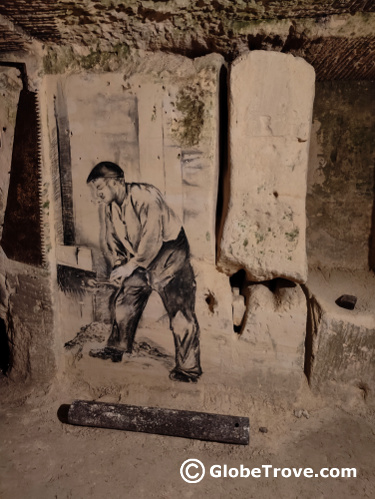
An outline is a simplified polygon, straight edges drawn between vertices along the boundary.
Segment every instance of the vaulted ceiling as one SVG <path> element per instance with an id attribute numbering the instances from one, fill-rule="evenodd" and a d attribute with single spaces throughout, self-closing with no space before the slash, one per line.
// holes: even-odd
<path id="1" fill-rule="evenodd" d="M 230 61 L 244 50 L 253 49 L 277 50 L 302 56 L 315 67 L 318 79 L 375 79 L 375 0 L 154 0 L 84 0 L 80 1 L 64 0 L 0 0 L 0 53 L 5 53 L 28 50 L 31 42 L 36 40 L 48 46 L 70 45 L 108 50 L 121 44 L 136 48 L 171 51 L 194 57 L 215 51 L 221 53 Z"/>

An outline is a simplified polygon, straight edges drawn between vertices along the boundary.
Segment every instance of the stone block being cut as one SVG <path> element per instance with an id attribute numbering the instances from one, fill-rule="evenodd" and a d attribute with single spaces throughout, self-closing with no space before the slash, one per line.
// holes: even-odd
<path id="1" fill-rule="evenodd" d="M 306 282 L 307 270 L 305 240 L 306 220 L 305 209 L 306 183 L 315 76 L 314 69 L 301 58 L 274 52 L 254 51 L 238 58 L 232 66 L 230 80 L 230 121 L 229 174 L 227 196 L 227 210 L 220 243 L 219 265 L 226 273 L 233 273 L 242 268 L 246 269 L 249 278 L 257 282 L 281 277 L 300 283 Z"/>

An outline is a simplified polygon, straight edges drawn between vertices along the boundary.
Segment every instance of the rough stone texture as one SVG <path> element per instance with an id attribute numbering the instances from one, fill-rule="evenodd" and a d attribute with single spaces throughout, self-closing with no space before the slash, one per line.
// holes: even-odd
<path id="1" fill-rule="evenodd" d="M 20 27 L 15 25 L 8 19 L 1 15 L 0 16 L 0 53 L 24 50 L 29 44 L 30 36 L 26 33 Z"/>
<path id="2" fill-rule="evenodd" d="M 266 285 L 262 284 L 255 284 L 248 287 L 247 312 L 243 328 L 239 340 L 251 344 L 248 353 L 249 364 L 253 367 L 258 367 L 267 372 L 272 372 L 276 373 L 282 371 L 292 376 L 297 374 L 297 378 L 303 371 L 304 363 L 304 348 L 307 308 L 305 296 L 300 286 L 281 280 L 277 280 Z"/>
<path id="3" fill-rule="evenodd" d="M 303 57 L 315 67 L 318 79 L 370 79 L 374 77 L 375 67 L 373 60 L 375 41 L 373 29 L 374 8 L 371 2 L 365 0 L 343 1 L 283 2 L 265 1 L 257 3 L 236 2 L 223 0 L 211 3 L 206 0 L 197 0 L 192 2 L 170 0 L 156 2 L 132 0 L 125 3 L 86 0 L 82 2 L 39 0 L 31 5 L 20 0 L 5 0 L 0 7 L 0 52 L 5 53 L 18 50 L 29 51 L 34 39 L 47 44 L 46 67 L 51 68 L 65 41 L 69 46 L 62 57 L 65 63 L 90 65 L 116 58 L 124 48 L 133 47 L 149 50 L 171 51 L 192 57 L 197 57 L 212 52 L 222 53 L 229 62 L 245 50 L 272 50 L 286 52 Z"/>
<path id="4" fill-rule="evenodd" d="M 307 248 L 309 265 L 353 269 L 367 269 L 371 259 L 369 253 L 369 240 L 374 227 L 372 219 L 374 200 L 375 156 L 374 152 L 375 134 L 375 84 L 371 82 L 318 82 L 316 89 L 313 117 L 313 125 L 309 158 L 308 189 L 306 202 L 308 223 L 307 234 Z M 375 244 L 372 250 L 375 254 Z"/>
<path id="5" fill-rule="evenodd" d="M 297 282 L 304 282 L 307 277 L 307 269 L 305 245 L 305 204 L 307 165 L 315 77 L 313 68 L 301 59 L 288 55 L 271 52 L 255 51 L 239 58 L 232 67 L 230 81 L 230 116 L 229 123 L 230 153 L 229 192 L 228 207 L 220 243 L 219 265 L 227 272 L 233 273 L 244 267 L 251 280 L 260 281 L 282 276 Z"/>
<path id="6" fill-rule="evenodd" d="M 375 289 L 375 276 L 371 273 L 357 271 L 355 275 L 347 271 L 312 271 L 309 276 L 307 286 L 309 294 L 309 309 L 308 332 L 306 345 L 307 353 L 306 371 L 311 387 L 322 391 L 326 389 L 327 382 L 340 382 L 356 386 L 364 390 L 365 396 L 375 388 L 375 365 L 373 360 L 375 353 L 375 302 L 373 290 Z M 338 297 L 345 293 L 353 294 L 359 298 L 354 310 L 347 310 L 338 306 L 335 302 Z"/>
<path id="7" fill-rule="evenodd" d="M 194 57 L 217 51 L 231 61 L 245 50 L 261 49 L 288 52 L 303 57 L 316 68 L 318 78 L 325 79 L 333 78 L 356 79 L 374 77 L 375 67 L 372 61 L 375 48 L 373 2 L 367 0 L 285 1 L 264 0 L 260 2 L 234 2 L 230 0 L 220 0 L 213 2 L 206 0 L 168 0 L 155 2 L 146 0 L 129 0 L 125 2 L 53 0 L 38 0 L 30 4 L 21 0 L 4 0 L 0 7 L 0 13 L 7 17 L 0 25 L 0 50 L 5 51 L 30 49 L 30 35 L 44 43 L 68 44 L 70 52 L 72 43 L 79 47 L 78 55 L 83 56 L 85 64 L 106 60 L 120 50 L 123 45 L 149 50 L 164 50 Z M 46 58 L 53 61 L 55 46 Z"/>
<path id="8" fill-rule="evenodd" d="M 227 35 L 228 26 L 246 27 L 251 21 L 263 19 L 281 19 L 289 17 L 315 17 L 358 12 L 375 12 L 375 7 L 367 0 L 346 0 L 338 2 L 334 0 L 297 0 L 292 2 L 267 0 L 249 5 L 246 1 L 233 2 L 229 0 L 218 0 L 214 2 L 207 0 L 164 0 L 154 1 L 144 0 L 140 1 L 134 0 L 108 2 L 104 0 L 84 0 L 79 2 L 68 0 L 36 0 L 32 6 L 25 3 L 21 0 L 3 0 L 0 13 L 8 17 L 32 35 L 44 41 L 55 41 L 66 40 L 69 34 L 73 34 L 73 38 L 81 41 L 84 37 L 97 35 L 108 39 L 110 24 L 114 31 L 113 35 L 117 38 L 125 35 L 138 41 L 145 35 L 148 42 L 157 31 L 155 27 L 161 24 L 165 26 L 160 35 L 167 41 L 171 34 L 183 36 L 186 27 L 195 28 L 194 38 L 201 43 L 205 40 L 204 35 L 210 26 L 212 30 L 212 36 Z"/>
<path id="9" fill-rule="evenodd" d="M 177 35 L 172 37 L 166 24 L 161 22 L 152 27 L 141 23 L 133 34 L 129 31 L 117 37 L 101 39 L 95 33 L 85 36 L 80 28 L 80 42 L 70 46 L 48 45 L 45 52 L 44 63 L 45 71 L 49 73 L 63 72 L 64 68 L 80 66 L 84 68 L 93 67 L 98 70 L 102 67 L 118 66 L 122 55 L 134 47 L 146 49 L 171 51 L 192 57 L 196 57 L 213 52 L 221 53 L 228 61 L 232 61 L 240 54 L 249 50 L 269 50 L 293 54 L 304 58 L 315 67 L 318 80 L 337 79 L 355 80 L 373 78 L 375 71 L 373 56 L 375 48 L 375 40 L 373 33 L 374 15 L 370 14 L 364 15 L 356 15 L 338 16 L 310 19 L 299 18 L 280 20 L 249 21 L 244 23 L 226 19 L 222 22 L 224 33 L 214 35 L 215 31 L 210 25 L 186 27 L 184 31 L 178 30 Z"/>
<path id="10" fill-rule="evenodd" d="M 1 250 L 0 255 L 0 276 L 5 278 L 0 280 L 0 288 L 6 287 L 0 312 L 5 312 L 5 319 L 10 348 L 10 362 L 11 368 L 9 374 L 11 378 L 31 381 L 40 386 L 51 381 L 56 371 L 56 366 L 54 346 L 54 323 L 49 272 L 45 270 L 37 269 L 18 263 L 9 261 Z"/>

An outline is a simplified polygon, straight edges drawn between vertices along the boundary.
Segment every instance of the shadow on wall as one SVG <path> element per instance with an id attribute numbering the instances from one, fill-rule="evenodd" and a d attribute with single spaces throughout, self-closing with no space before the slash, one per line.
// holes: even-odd
<path id="1" fill-rule="evenodd" d="M 11 368 L 11 354 L 9 344 L 9 340 L 6 325 L 4 320 L 0 317 L 0 370 L 3 375 L 7 375 Z"/>
<path id="2" fill-rule="evenodd" d="M 375 157 L 374 160 L 374 184 L 373 195 L 374 199 L 373 204 L 372 220 L 371 233 L 369 239 L 369 264 L 370 270 L 374 271 L 375 273 Z"/>
<path id="3" fill-rule="evenodd" d="M 307 246 L 309 267 L 323 266 L 327 267 L 368 270 L 369 266 L 374 270 L 375 262 L 374 156 L 373 145 L 375 140 L 374 83 L 367 81 L 319 81 L 316 85 L 309 163 L 308 179 L 307 208 L 308 227 L 307 232 Z"/>

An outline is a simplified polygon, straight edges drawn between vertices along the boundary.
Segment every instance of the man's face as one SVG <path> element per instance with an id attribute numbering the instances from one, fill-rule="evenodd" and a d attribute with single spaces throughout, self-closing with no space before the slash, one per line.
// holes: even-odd
<path id="1" fill-rule="evenodd" d="M 99 203 L 108 205 L 115 201 L 116 197 L 115 180 L 113 179 L 108 179 L 100 178 L 91 182 L 92 193 L 95 200 Z"/>

